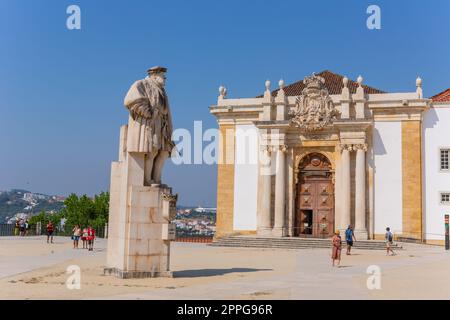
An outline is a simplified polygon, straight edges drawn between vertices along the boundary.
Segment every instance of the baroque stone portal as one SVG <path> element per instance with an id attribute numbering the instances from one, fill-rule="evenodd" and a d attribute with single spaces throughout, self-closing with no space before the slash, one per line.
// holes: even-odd
<path id="1" fill-rule="evenodd" d="M 305 131 L 317 131 L 322 129 L 326 126 L 331 125 L 338 115 L 339 114 L 334 105 L 324 84 L 325 82 L 324 78 L 317 76 L 313 72 L 312 76 L 307 76 L 303 81 L 306 86 L 302 91 L 302 95 L 297 98 L 295 107 L 288 114 L 292 116 L 291 123 L 295 126 Z"/>

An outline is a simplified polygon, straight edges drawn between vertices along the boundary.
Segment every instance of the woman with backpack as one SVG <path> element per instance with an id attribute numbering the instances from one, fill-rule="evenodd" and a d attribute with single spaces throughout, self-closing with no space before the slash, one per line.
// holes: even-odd
<path id="1" fill-rule="evenodd" d="M 386 244 L 387 255 L 389 255 L 389 251 L 390 252 L 393 254 L 391 255 L 395 255 L 395 254 L 391 247 L 393 243 L 393 235 L 391 231 L 390 232 L 390 227 L 387 227 L 385 236 Z"/>

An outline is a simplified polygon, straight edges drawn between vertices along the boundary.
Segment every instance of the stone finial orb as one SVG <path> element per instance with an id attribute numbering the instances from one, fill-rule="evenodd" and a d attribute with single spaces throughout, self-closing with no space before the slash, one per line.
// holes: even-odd
<path id="1" fill-rule="evenodd" d="M 282 89 L 283 89 L 285 85 L 285 83 L 283 79 L 280 79 L 278 83 L 281 90 Z"/>
<path id="2" fill-rule="evenodd" d="M 416 81 L 416 85 L 417 87 L 421 87 L 422 85 L 422 79 L 419 77 L 417 77 Z"/>
<path id="3" fill-rule="evenodd" d="M 360 74 L 357 79 L 357 81 L 359 85 L 360 86 L 361 86 L 363 81 L 363 78 Z"/>
<path id="4" fill-rule="evenodd" d="M 270 91 L 270 88 L 271 84 L 270 80 L 266 80 L 265 82 L 265 86 L 266 90 Z"/>
<path id="5" fill-rule="evenodd" d="M 347 87 L 348 83 L 348 78 L 345 76 L 343 79 L 344 88 L 345 87 Z"/>

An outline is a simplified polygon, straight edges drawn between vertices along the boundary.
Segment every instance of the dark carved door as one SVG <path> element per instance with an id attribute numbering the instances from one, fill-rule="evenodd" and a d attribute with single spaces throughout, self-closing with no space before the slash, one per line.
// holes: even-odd
<path id="1" fill-rule="evenodd" d="M 334 189 L 328 159 L 321 155 L 313 155 L 306 159 L 307 163 L 302 163 L 300 170 L 300 174 L 297 195 L 296 222 L 295 235 L 302 237 L 318 237 L 322 238 L 331 237 L 334 232 Z"/>

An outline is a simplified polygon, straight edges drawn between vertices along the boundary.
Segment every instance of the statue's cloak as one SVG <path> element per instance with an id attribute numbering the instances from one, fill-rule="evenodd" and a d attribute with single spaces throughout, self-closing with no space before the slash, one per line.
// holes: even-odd
<path id="1" fill-rule="evenodd" d="M 129 90 L 124 100 L 124 105 L 129 109 L 130 114 L 127 137 L 127 148 L 128 152 L 139 152 L 154 153 L 160 151 L 168 151 L 170 154 L 174 145 L 171 139 L 173 130 L 172 119 L 167 95 L 163 87 L 161 87 L 152 79 L 148 77 L 144 79 L 136 81 Z"/>

